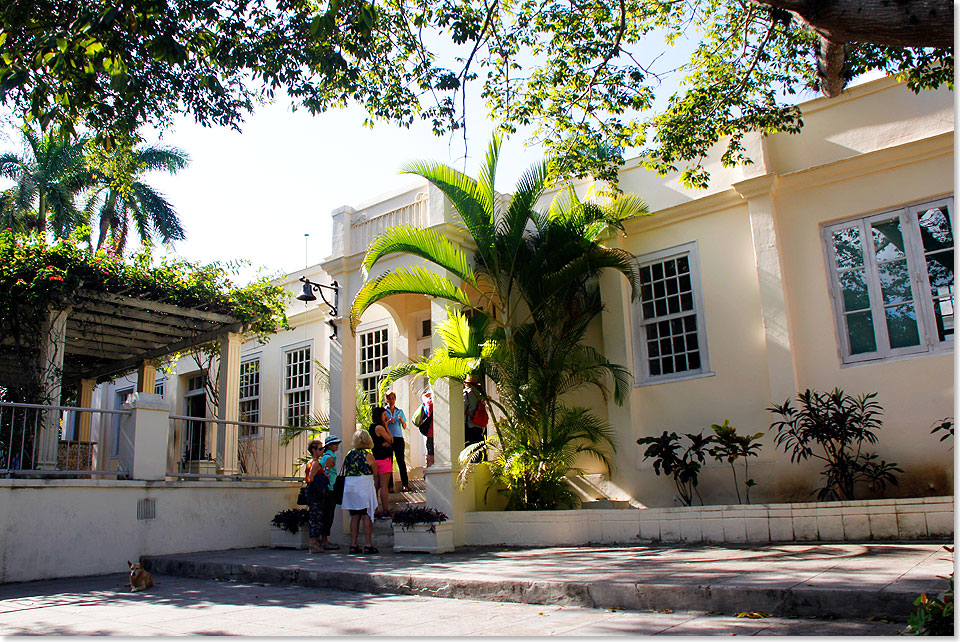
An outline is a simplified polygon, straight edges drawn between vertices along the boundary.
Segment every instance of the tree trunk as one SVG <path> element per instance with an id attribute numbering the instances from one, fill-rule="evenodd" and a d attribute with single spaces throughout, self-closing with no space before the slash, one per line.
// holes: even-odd
<path id="1" fill-rule="evenodd" d="M 954 6 L 950 0 L 751 0 L 758 5 L 782 9 L 791 13 L 832 42 L 838 43 L 861 42 L 892 46 L 911 47 L 953 47 Z"/>

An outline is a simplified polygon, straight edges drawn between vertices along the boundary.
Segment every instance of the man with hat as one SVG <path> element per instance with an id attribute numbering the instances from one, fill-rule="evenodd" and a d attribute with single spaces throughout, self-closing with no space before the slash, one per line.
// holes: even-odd
<path id="1" fill-rule="evenodd" d="M 336 455 L 342 439 L 328 432 L 323 444 L 324 451 L 320 458 L 321 468 L 329 477 L 328 492 L 324 494 L 321 533 L 321 546 L 323 550 L 337 550 L 341 547 L 337 544 L 330 543 L 328 539 L 331 530 L 337 504 L 336 500 L 333 495 L 333 491 L 337 476 Z"/>

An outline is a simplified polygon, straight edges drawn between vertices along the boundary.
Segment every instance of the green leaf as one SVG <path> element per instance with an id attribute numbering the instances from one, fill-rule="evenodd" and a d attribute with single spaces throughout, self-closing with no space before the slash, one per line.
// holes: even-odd
<path id="1" fill-rule="evenodd" d="M 444 299 L 467 306 L 471 305 L 469 299 L 460 287 L 456 286 L 448 279 L 418 265 L 404 266 L 380 276 L 362 286 L 355 299 L 350 312 L 351 327 L 356 328 L 362 314 L 369 306 L 385 298 L 398 294 L 417 294 Z"/>

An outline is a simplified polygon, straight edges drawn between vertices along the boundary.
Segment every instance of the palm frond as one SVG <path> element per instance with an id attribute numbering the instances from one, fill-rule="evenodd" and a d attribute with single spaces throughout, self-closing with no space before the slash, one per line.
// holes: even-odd
<path id="1" fill-rule="evenodd" d="M 449 279 L 418 265 L 401 267 L 386 273 L 363 285 L 354 300 L 350 313 L 351 327 L 355 329 L 363 312 L 371 305 L 385 298 L 398 294 L 417 294 L 444 299 L 470 307 L 470 301 L 461 288 L 453 284 Z"/>
<path id="2" fill-rule="evenodd" d="M 375 239 L 366 253 L 363 264 L 364 275 L 383 257 L 395 253 L 404 253 L 420 257 L 449 271 L 459 278 L 476 287 L 476 278 L 465 253 L 438 230 L 419 228 L 407 225 L 389 227 Z"/>

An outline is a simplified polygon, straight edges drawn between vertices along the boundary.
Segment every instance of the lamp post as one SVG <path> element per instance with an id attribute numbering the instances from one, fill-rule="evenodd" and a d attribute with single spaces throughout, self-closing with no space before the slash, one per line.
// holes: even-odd
<path id="1" fill-rule="evenodd" d="M 333 280 L 330 285 L 326 285 L 315 283 L 304 277 L 299 279 L 303 284 L 302 293 L 295 298 L 305 302 L 315 301 L 318 298 L 312 293 L 315 291 L 319 292 L 322 301 L 330 307 L 331 318 L 327 323 L 331 326 L 332 330 L 331 339 L 337 339 L 337 327 L 333 320 L 338 318 L 339 294 L 340 289 L 337 281 Z M 325 289 L 333 291 L 333 301 L 328 301 L 324 292 Z"/>

